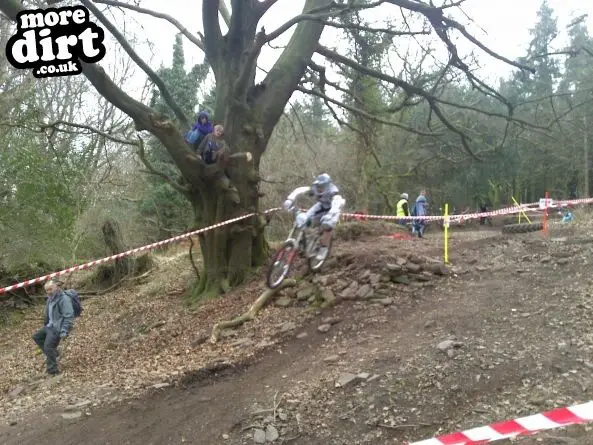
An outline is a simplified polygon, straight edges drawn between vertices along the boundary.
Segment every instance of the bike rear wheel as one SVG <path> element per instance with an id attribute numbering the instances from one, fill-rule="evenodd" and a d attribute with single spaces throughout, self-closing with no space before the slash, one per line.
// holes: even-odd
<path id="1" fill-rule="evenodd" d="M 291 242 L 287 242 L 276 252 L 272 260 L 272 264 L 270 265 L 266 274 L 266 284 L 270 289 L 274 289 L 281 285 L 284 280 L 288 277 L 292 263 L 298 251 L 297 247 Z"/>

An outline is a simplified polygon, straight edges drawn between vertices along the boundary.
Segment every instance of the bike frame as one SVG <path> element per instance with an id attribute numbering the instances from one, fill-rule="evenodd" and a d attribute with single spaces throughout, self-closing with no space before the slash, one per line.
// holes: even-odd
<path id="1" fill-rule="evenodd" d="M 300 252 L 304 253 L 308 257 L 310 254 L 310 243 L 311 239 L 307 240 L 306 229 L 308 228 L 306 225 L 302 227 L 297 227 L 297 223 L 296 218 L 300 212 L 299 208 L 294 208 L 293 212 L 295 216 L 295 221 L 284 244 L 292 243 L 293 249 L 289 255 L 288 262 L 292 263 L 296 254 Z M 304 249 L 301 246 L 303 245 Z"/>
<path id="2" fill-rule="evenodd" d="M 309 234 L 306 233 L 309 228 L 317 229 L 316 225 L 312 227 L 312 224 L 306 223 L 300 227 L 299 222 L 300 209 L 292 207 L 291 211 L 295 214 L 295 220 L 282 248 L 278 250 L 274 258 L 273 263 L 268 270 L 266 277 L 268 287 L 272 289 L 277 288 L 289 274 L 290 268 L 297 254 L 306 257 L 310 271 L 314 272 L 320 269 L 323 265 L 326 258 L 324 259 L 315 266 L 311 263 L 315 254 L 313 250 L 317 245 L 321 232 Z M 278 279 L 272 281 L 272 275 L 276 270 L 281 252 L 284 259 L 280 264 L 282 267 L 282 272 Z"/>

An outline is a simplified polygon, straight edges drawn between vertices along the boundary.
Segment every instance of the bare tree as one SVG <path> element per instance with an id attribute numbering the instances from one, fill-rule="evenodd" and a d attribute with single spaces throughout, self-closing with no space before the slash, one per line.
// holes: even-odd
<path id="1" fill-rule="evenodd" d="M 289 99 L 295 90 L 318 96 L 331 103 L 351 109 L 324 92 L 319 85 L 309 86 L 301 83 L 315 53 L 329 61 L 389 83 L 406 93 L 401 106 L 408 106 L 421 100 L 429 104 L 434 115 L 450 130 L 458 134 L 462 145 L 468 152 L 472 152 L 470 139 L 446 117 L 446 107 L 455 106 L 468 109 L 468 105 L 451 103 L 440 99 L 437 94 L 439 81 L 411 83 L 364 66 L 318 43 L 325 26 L 341 27 L 348 26 L 335 21 L 338 16 L 355 11 L 389 5 L 430 23 L 432 30 L 446 46 L 451 56 L 445 69 L 463 71 L 474 87 L 505 103 L 504 98 L 474 75 L 459 55 L 450 37 L 451 32 L 459 33 L 487 54 L 521 69 L 530 69 L 509 60 L 485 47 L 458 22 L 447 16 L 447 9 L 460 5 L 463 0 L 437 6 L 417 0 L 379 0 L 368 2 L 337 0 L 306 0 L 302 12 L 271 32 L 258 28 L 258 22 L 278 0 L 230 0 L 230 12 L 222 0 L 202 0 L 203 34 L 194 35 L 168 15 L 147 10 L 134 4 L 111 0 L 80 0 L 87 7 L 159 89 L 162 96 L 172 110 L 183 130 L 189 126 L 188 118 L 173 100 L 162 80 L 135 51 L 119 30 L 96 5 L 100 3 L 162 18 L 180 29 L 184 36 L 204 51 L 216 81 L 215 119 L 224 121 L 227 140 L 236 159 L 241 159 L 241 152 L 253 153 L 253 164 L 242 163 L 225 169 L 233 185 L 227 188 L 219 178 L 220 166 L 207 167 L 193 154 L 176 125 L 122 90 L 99 65 L 82 63 L 83 73 L 101 95 L 132 118 L 138 131 L 148 130 L 166 147 L 184 179 L 183 192 L 195 210 L 196 224 L 204 226 L 259 209 L 259 165 L 275 126 L 282 115 Z M 252 267 L 260 265 L 266 260 L 267 248 L 263 234 L 265 219 L 259 216 L 228 227 L 204 234 L 200 239 L 205 267 L 197 292 L 219 293 L 243 281 Z M 262 47 L 293 28 L 294 32 L 283 51 L 261 83 L 254 83 L 257 61 Z M 13 20 L 22 7 L 18 0 L 0 0 L 0 9 Z M 229 30 L 223 35 L 219 19 L 220 13 Z M 403 34 L 415 32 L 410 28 Z"/>

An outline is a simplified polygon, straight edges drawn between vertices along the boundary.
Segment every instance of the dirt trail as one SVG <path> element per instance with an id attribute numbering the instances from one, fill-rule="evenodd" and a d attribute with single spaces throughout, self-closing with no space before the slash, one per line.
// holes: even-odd
<path id="1" fill-rule="evenodd" d="M 12 426 L 0 425 L 0 444 L 13 445 L 48 443 L 100 445 L 118 444 L 252 444 L 258 432 L 279 433 L 274 443 L 305 445 L 391 443 L 428 438 L 439 431 L 443 433 L 584 401 L 593 382 L 591 377 L 593 341 L 589 278 L 584 269 L 593 261 L 592 244 L 563 242 L 544 243 L 540 234 L 503 237 L 465 231 L 453 234 L 452 259 L 456 274 L 427 287 L 405 287 L 392 304 L 379 301 L 345 301 L 312 317 L 302 319 L 303 326 L 287 334 L 287 339 L 214 376 L 203 372 L 186 378 L 184 387 L 158 389 L 139 399 L 92 410 L 75 421 L 62 419 L 61 410 L 48 408 Z M 340 248 L 362 260 L 369 251 L 386 254 L 396 249 L 439 255 L 439 238 L 422 243 L 365 239 L 348 243 Z M 549 443 L 577 443 L 588 427 L 574 427 L 566 435 L 557 431 L 541 437 L 557 437 Z M 334 383 L 346 374 L 369 373 L 340 388 Z M 323 317 L 332 317 L 335 323 L 327 333 L 317 331 Z M 535 444 L 537 438 L 528 438 L 524 443 Z"/>

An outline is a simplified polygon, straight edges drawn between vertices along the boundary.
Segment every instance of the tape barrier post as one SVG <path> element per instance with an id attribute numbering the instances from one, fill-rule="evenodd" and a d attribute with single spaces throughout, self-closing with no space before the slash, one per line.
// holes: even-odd
<path id="1" fill-rule="evenodd" d="M 445 203 L 444 214 L 444 219 L 443 223 L 444 231 L 444 263 L 448 265 L 448 233 L 450 221 L 449 220 L 448 207 L 448 203 Z"/>
<path id="2" fill-rule="evenodd" d="M 523 215 L 528 222 L 529 223 L 531 223 L 531 220 L 530 220 L 525 212 L 520 205 L 512 195 L 512 200 L 517 207 L 517 208 L 521 210 L 519 214 L 518 214 L 519 216 L 518 223 L 521 223 L 521 215 Z"/>
<path id="3" fill-rule="evenodd" d="M 463 431 L 435 437 L 430 439 L 410 443 L 406 445 L 475 445 L 499 440 L 512 438 L 523 435 L 531 435 L 546 430 L 564 427 L 577 424 L 581 424 L 593 421 L 593 401 L 581 404 L 570 406 L 511 420 L 500 422 Z"/>

